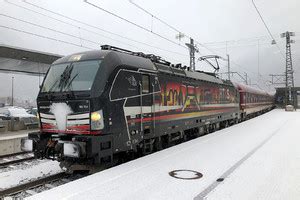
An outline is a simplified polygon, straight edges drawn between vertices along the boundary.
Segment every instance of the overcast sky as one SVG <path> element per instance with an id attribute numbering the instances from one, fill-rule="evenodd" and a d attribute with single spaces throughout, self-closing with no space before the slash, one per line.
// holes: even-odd
<path id="1" fill-rule="evenodd" d="M 142 11 L 126 0 L 89 0 L 87 1 L 129 20 L 172 41 L 168 41 L 111 15 L 80 0 L 53 0 L 49 1 L 27 0 L 9 0 L 0 2 L 0 43 L 30 49 L 64 55 L 91 49 L 99 49 L 100 45 L 109 44 L 136 51 L 141 51 L 158 55 L 174 63 L 180 63 L 189 64 L 189 54 L 184 44 L 190 39 L 186 37 L 180 41 L 174 38 L 178 33 L 148 14 Z M 271 38 L 259 17 L 253 5 L 251 0 L 187 0 L 183 1 L 167 0 L 132 0 L 137 4 L 151 13 L 187 35 L 192 37 L 198 42 L 199 52 L 196 56 L 215 54 L 225 57 L 228 53 L 232 61 L 231 65 L 232 71 L 238 72 L 242 75 L 247 73 L 253 85 L 258 84 L 261 88 L 270 89 L 266 85 L 270 74 L 282 74 L 285 69 L 285 40 L 280 38 L 279 34 L 286 31 L 293 31 L 297 34 L 293 39 L 297 42 L 292 45 L 292 55 L 295 73 L 295 84 L 300 87 L 300 47 L 299 0 L 255 0 L 256 4 L 278 45 L 271 45 Z M 37 93 L 39 81 L 37 77 L 30 77 L 23 75 L 15 75 L 15 96 L 34 98 Z M 0 96 L 6 96 L 10 94 L 11 75 L 0 74 Z M 198 70 L 214 71 L 202 62 L 197 62 L 196 66 Z M 221 73 L 226 71 L 226 62 L 221 61 Z M 236 75 L 232 78 L 237 81 L 243 81 Z"/>

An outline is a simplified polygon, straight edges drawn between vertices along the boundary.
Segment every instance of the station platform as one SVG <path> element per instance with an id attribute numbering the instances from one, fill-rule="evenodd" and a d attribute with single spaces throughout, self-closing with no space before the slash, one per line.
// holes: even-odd
<path id="1" fill-rule="evenodd" d="M 29 130 L 11 131 L 13 132 L 7 131 L 9 132 L 1 132 L 0 135 L 0 156 L 21 152 L 20 146 L 21 144 L 21 140 L 22 138 L 26 138 L 29 132 L 34 132 L 38 130 L 39 129 L 29 129 Z"/>
<path id="2" fill-rule="evenodd" d="M 299 199 L 300 195 L 300 112 L 287 112 L 277 109 L 247 121 L 213 133 L 175 146 L 103 171 L 35 195 L 27 198 L 31 200 L 37 199 L 98 199 L 121 200 L 145 199 L 180 200 L 201 200 L 205 199 L 212 200 L 264 200 L 268 199 L 277 200 L 285 199 L 294 200 Z"/>

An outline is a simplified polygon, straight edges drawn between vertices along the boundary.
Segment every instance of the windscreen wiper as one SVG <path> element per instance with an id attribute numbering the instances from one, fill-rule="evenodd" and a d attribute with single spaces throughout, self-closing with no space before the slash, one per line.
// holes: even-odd
<path id="1" fill-rule="evenodd" d="M 48 92 L 52 92 L 54 88 L 55 89 L 58 85 L 61 89 L 62 91 L 62 85 L 65 83 L 67 75 L 69 74 L 69 77 L 71 73 L 73 68 L 73 67 L 72 63 L 71 65 L 67 65 L 67 67 L 66 67 L 61 75 L 57 77 L 54 83 L 50 88 L 48 91 Z M 71 70 L 70 68 L 71 66 Z"/>
<path id="2" fill-rule="evenodd" d="M 68 83 L 65 90 L 66 92 L 70 92 L 71 96 L 74 97 L 75 97 L 74 92 L 72 88 L 72 83 L 74 80 L 78 75 L 78 72 L 77 74 L 73 76 L 73 77 Z"/>
<path id="3" fill-rule="evenodd" d="M 74 80 L 78 75 L 78 72 L 77 74 L 73 76 L 73 77 L 68 83 L 66 87 L 69 91 L 70 88 L 72 88 L 72 83 Z"/>
<path id="4" fill-rule="evenodd" d="M 66 89 L 66 85 L 67 86 L 71 76 L 73 69 L 73 64 L 69 64 L 71 65 L 68 65 L 61 75 L 60 78 L 61 76 L 58 86 L 60 88 L 60 92 L 62 92 L 65 87 Z"/>

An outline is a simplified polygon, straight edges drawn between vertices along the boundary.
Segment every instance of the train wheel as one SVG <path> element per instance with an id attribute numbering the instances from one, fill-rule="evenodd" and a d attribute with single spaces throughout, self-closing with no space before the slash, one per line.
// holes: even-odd
<path id="1" fill-rule="evenodd" d="M 162 149 L 168 148 L 170 146 L 169 135 L 163 135 L 165 136 L 161 136 L 161 145 Z"/>
<path id="2" fill-rule="evenodd" d="M 153 144 L 153 149 L 154 153 L 155 151 L 159 151 L 159 150 L 163 149 L 162 146 L 162 142 L 160 137 L 156 137 L 158 138 L 155 138 L 155 140 Z"/>

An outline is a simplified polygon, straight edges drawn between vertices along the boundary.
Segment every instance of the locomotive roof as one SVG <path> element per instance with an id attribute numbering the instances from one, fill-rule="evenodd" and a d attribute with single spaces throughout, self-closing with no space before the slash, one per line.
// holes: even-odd
<path id="1" fill-rule="evenodd" d="M 89 51 L 73 54 L 62 58 L 57 60 L 52 64 L 58 64 L 62 63 L 79 61 L 92 60 L 100 59 L 107 63 L 108 67 L 112 68 L 116 68 L 116 67 L 121 65 L 125 66 L 129 66 L 139 68 L 155 71 L 157 70 L 155 66 L 151 60 L 141 57 L 124 53 L 114 51 L 110 50 L 92 50 L 94 51 Z"/>
<path id="2" fill-rule="evenodd" d="M 57 64 L 69 62 L 100 59 L 107 66 L 104 73 L 109 73 L 113 71 L 116 67 L 121 65 L 125 66 L 129 66 L 138 69 L 142 69 L 146 70 L 157 71 L 171 74 L 190 78 L 195 79 L 202 80 L 219 84 L 224 84 L 224 81 L 212 75 L 202 72 L 194 72 L 172 67 L 164 64 L 152 62 L 149 58 L 141 57 L 142 56 L 132 55 L 127 53 L 110 50 L 92 50 L 94 51 L 89 51 L 73 54 L 59 59 L 52 64 Z"/>

